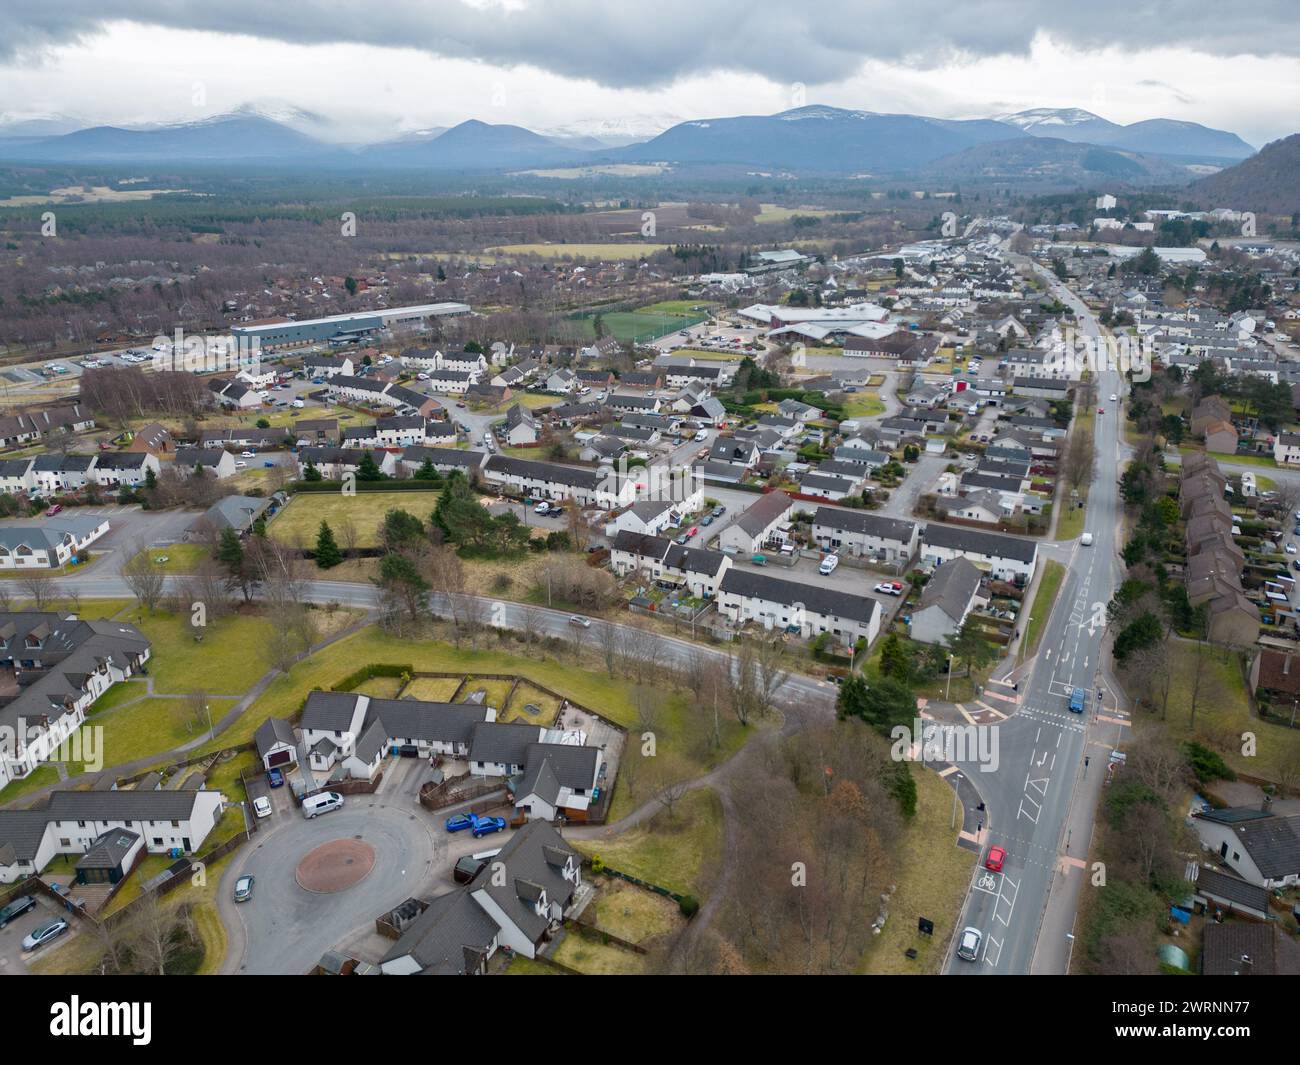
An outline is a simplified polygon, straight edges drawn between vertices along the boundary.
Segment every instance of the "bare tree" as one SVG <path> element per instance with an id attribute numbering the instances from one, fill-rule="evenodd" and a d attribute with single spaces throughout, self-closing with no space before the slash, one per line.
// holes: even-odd
<path id="1" fill-rule="evenodd" d="M 186 941 L 192 931 L 188 915 L 180 906 L 165 906 L 156 892 L 147 892 L 135 903 L 130 928 L 130 950 L 142 972 L 166 976 L 168 966 L 186 946 Z"/>
<path id="2" fill-rule="evenodd" d="M 165 580 L 165 571 L 162 565 L 155 561 L 153 552 L 133 546 L 126 550 L 131 557 L 121 570 L 122 576 L 134 596 L 141 607 L 152 613 L 162 597 Z"/>
<path id="3" fill-rule="evenodd" d="M 20 582 L 20 588 L 31 601 L 32 609 L 36 611 L 42 611 L 46 609 L 55 597 L 55 587 L 51 582 L 49 570 L 31 570 L 24 575 Z"/>

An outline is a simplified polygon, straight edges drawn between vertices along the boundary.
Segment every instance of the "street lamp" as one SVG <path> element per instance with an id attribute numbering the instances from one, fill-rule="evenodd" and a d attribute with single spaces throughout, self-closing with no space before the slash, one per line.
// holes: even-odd
<path id="1" fill-rule="evenodd" d="M 945 689 L 945 702 L 950 701 L 950 688 L 952 676 L 952 668 L 954 655 L 950 654 L 948 657 L 948 671 Z"/>

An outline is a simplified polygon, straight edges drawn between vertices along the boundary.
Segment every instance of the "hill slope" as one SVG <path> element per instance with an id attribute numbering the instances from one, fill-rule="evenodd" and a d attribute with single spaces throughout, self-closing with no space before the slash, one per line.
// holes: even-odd
<path id="1" fill-rule="evenodd" d="M 1234 166 L 1195 182 L 1189 187 L 1188 194 L 1198 203 L 1207 207 L 1222 207 L 1266 213 L 1289 215 L 1300 212 L 1300 132 L 1266 145 L 1258 154 Z"/>

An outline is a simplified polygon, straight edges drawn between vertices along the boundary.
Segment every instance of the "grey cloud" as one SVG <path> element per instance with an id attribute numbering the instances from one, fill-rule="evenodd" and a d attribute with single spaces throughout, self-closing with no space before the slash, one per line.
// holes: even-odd
<path id="1" fill-rule="evenodd" d="M 442 57 L 475 60 L 496 66 L 529 65 L 569 78 L 587 78 L 610 88 L 658 87 L 685 76 L 716 70 L 756 74 L 779 81 L 829 85 L 854 74 L 868 58 L 932 68 L 955 57 L 1025 54 L 1039 31 L 1082 49 L 1116 46 L 1137 53 L 1153 45 L 1181 46 L 1219 55 L 1293 55 L 1300 51 L 1300 24 L 1294 17 L 1294 0 L 1237 5 L 1230 13 L 1204 0 L 1173 0 L 1154 6 L 1102 0 L 1085 5 L 1008 0 L 973 3 L 950 0 L 866 0 L 795 4 L 787 0 L 657 0 L 653 4 L 583 0 L 534 0 L 517 12 L 474 6 L 461 0 L 385 0 L 371 4 L 343 4 L 328 0 L 189 2 L 185 0 L 0 0 L 0 61 L 93 36 L 114 20 L 178 29 L 221 32 L 305 45 L 346 43 L 412 48 Z"/>

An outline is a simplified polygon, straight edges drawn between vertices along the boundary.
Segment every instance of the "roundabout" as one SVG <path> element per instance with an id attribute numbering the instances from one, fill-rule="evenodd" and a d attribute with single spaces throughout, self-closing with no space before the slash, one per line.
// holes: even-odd
<path id="1" fill-rule="evenodd" d="M 297 865 L 295 877 L 300 887 L 315 894 L 327 894 L 347 890 L 363 880 L 373 869 L 376 859 L 374 848 L 359 839 L 338 839 L 320 845 L 305 855 Z"/>

